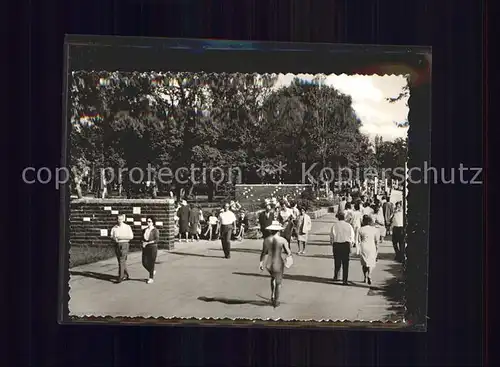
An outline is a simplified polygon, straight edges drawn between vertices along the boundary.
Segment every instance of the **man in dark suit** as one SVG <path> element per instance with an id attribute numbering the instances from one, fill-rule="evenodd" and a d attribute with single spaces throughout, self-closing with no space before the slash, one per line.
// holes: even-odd
<path id="1" fill-rule="evenodd" d="M 263 238 L 265 238 L 271 235 L 270 231 L 266 229 L 273 223 L 274 219 L 274 212 L 272 211 L 272 207 L 270 203 L 266 203 L 266 207 L 264 211 L 260 213 L 259 218 L 259 223 Z"/>

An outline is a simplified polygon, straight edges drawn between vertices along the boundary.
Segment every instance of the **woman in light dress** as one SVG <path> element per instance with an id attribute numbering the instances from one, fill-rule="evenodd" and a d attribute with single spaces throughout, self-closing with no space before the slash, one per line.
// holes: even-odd
<path id="1" fill-rule="evenodd" d="M 278 211 L 278 219 L 283 228 L 281 236 L 286 239 L 290 245 L 292 232 L 293 224 L 293 212 L 288 206 L 286 200 L 281 200 Z"/>
<path id="2" fill-rule="evenodd" d="M 350 218 L 348 222 L 350 223 L 353 228 L 355 235 L 355 241 L 356 247 L 358 244 L 358 232 L 361 227 L 363 217 L 361 203 L 357 201 L 354 205 L 354 208 L 350 214 Z M 356 251 L 359 252 L 359 249 Z"/>
<path id="3" fill-rule="evenodd" d="M 382 207 L 376 204 L 373 208 L 374 212 L 372 215 L 372 219 L 375 227 L 378 229 L 380 237 L 379 236 L 379 241 L 380 243 L 384 240 L 386 235 L 385 218 L 384 216 Z"/>
<path id="4" fill-rule="evenodd" d="M 378 229 L 373 226 L 373 218 L 369 215 L 363 215 L 362 226 L 358 232 L 358 241 L 359 252 L 364 278 L 364 282 L 370 284 L 372 283 L 372 273 L 376 265 L 378 250 L 378 246 L 380 238 L 380 233 Z"/>
<path id="5" fill-rule="evenodd" d="M 309 231 L 311 230 L 312 224 L 310 216 L 306 212 L 305 207 L 299 207 L 299 214 L 296 220 L 297 225 L 296 228 L 298 247 L 298 254 L 301 255 L 305 254 L 305 250 Z"/>

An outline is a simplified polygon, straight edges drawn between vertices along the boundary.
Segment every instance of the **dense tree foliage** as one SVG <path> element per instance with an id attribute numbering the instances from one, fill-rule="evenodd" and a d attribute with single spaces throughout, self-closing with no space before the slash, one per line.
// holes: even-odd
<path id="1" fill-rule="evenodd" d="M 195 190 L 206 192 L 211 197 L 218 191 L 231 191 L 231 184 L 214 184 L 223 173 L 226 177 L 233 167 L 239 167 L 244 183 L 299 183 L 302 179 L 302 163 L 309 165 L 316 163 L 319 169 L 329 167 L 335 170 L 343 167 L 392 166 L 401 162 L 401 153 L 407 148 L 400 142 L 383 142 L 376 150 L 367 137 L 360 133 L 361 122 L 353 110 L 351 97 L 343 94 L 332 87 L 323 85 L 319 79 L 307 84 L 297 78 L 287 87 L 275 88 L 276 75 L 187 73 L 165 73 L 73 72 L 71 83 L 71 151 L 70 160 L 75 188 L 81 194 L 80 185 L 86 183 L 88 191 L 96 191 L 100 183 L 100 168 L 110 167 L 114 169 L 138 167 L 145 171 L 151 166 L 153 181 L 163 166 L 174 172 L 181 167 L 197 167 L 195 182 L 187 179 L 191 172 L 181 177 L 186 183 L 166 184 L 159 188 L 190 194 Z M 273 167 L 281 163 L 287 167 L 279 175 Z M 206 173 L 213 171 L 213 180 L 208 179 Z M 123 175 L 123 186 L 131 186 L 126 183 L 127 175 Z M 236 172 L 233 179 L 240 178 Z"/>
<path id="2" fill-rule="evenodd" d="M 401 169 L 405 167 L 407 156 L 407 139 L 398 138 L 393 141 L 383 141 L 382 137 L 376 136 L 375 141 L 376 159 L 379 167 L 386 170 L 388 178 L 391 178 L 395 172 L 397 178 L 397 172 L 396 170 L 399 166 Z M 398 176 L 401 177 L 401 171 Z"/>

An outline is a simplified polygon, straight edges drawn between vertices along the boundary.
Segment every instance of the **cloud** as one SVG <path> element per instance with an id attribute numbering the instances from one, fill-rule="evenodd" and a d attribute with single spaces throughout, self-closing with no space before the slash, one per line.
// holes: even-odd
<path id="1" fill-rule="evenodd" d="M 324 81 L 325 85 L 329 85 L 334 87 L 343 93 L 351 96 L 353 101 L 353 108 L 360 119 L 362 123 L 361 131 L 366 134 L 372 139 L 377 135 L 381 136 L 386 140 L 393 140 L 407 135 L 407 128 L 400 128 L 396 126 L 395 122 L 401 122 L 406 120 L 408 115 L 408 108 L 406 105 L 407 100 L 405 99 L 395 103 L 388 103 L 385 98 L 397 96 L 406 83 L 404 76 L 382 76 L 374 75 L 370 76 L 360 75 L 351 76 L 346 74 L 338 75 L 327 75 Z M 307 74 L 299 74 L 295 76 L 291 74 L 282 75 L 278 78 L 275 88 L 286 86 L 296 77 L 307 80 L 312 80 L 315 75 Z"/>
<path id="2" fill-rule="evenodd" d="M 333 75 L 328 76 L 325 81 L 325 84 L 332 85 L 341 92 L 355 97 L 357 102 L 368 101 L 381 102 L 384 98 L 382 91 L 374 86 L 372 79 L 361 76 L 349 76 L 344 74 L 339 76 Z"/>

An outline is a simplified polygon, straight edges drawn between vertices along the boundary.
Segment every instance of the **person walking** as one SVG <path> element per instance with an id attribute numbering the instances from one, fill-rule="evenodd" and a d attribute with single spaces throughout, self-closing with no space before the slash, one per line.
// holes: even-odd
<path id="1" fill-rule="evenodd" d="M 117 259 L 119 268 L 118 277 L 116 283 L 120 283 L 124 280 L 128 280 L 130 277 L 128 272 L 126 263 L 129 250 L 129 242 L 134 238 L 133 232 L 130 226 L 125 223 L 125 214 L 120 214 L 117 218 L 118 224 L 113 227 L 111 231 L 111 237 L 115 243 L 115 252 Z"/>
<path id="2" fill-rule="evenodd" d="M 208 218 L 208 223 L 207 230 L 203 236 L 207 237 L 211 242 L 213 239 L 214 234 L 217 238 L 218 234 L 218 219 L 216 215 L 218 213 L 214 212 L 213 211 Z"/>
<path id="3" fill-rule="evenodd" d="M 346 203 L 347 203 L 345 196 L 342 196 L 340 200 L 338 211 L 340 213 L 344 212 Z"/>
<path id="4" fill-rule="evenodd" d="M 403 226 L 403 214 L 402 205 L 401 201 L 396 203 L 393 215 L 391 219 L 392 242 L 395 253 L 395 257 L 396 261 L 405 262 L 405 248 Z"/>
<path id="5" fill-rule="evenodd" d="M 296 238 L 298 242 L 298 237 L 297 228 L 298 228 L 297 224 L 297 220 L 300 214 L 300 210 L 298 207 L 296 202 L 294 201 L 290 203 L 293 216 L 293 218 L 292 223 L 293 221 L 291 237 L 292 239 Z"/>
<path id="6" fill-rule="evenodd" d="M 373 214 L 373 210 L 371 201 L 370 200 L 366 200 L 363 205 L 363 209 L 362 211 L 363 215 L 371 215 Z"/>
<path id="7" fill-rule="evenodd" d="M 236 238 L 240 241 L 244 240 L 243 239 L 245 234 L 245 230 L 249 228 L 249 223 L 248 218 L 244 210 L 241 210 L 237 219 L 237 225 Z"/>
<path id="8" fill-rule="evenodd" d="M 354 204 L 354 210 L 352 210 L 351 217 L 349 222 L 353 228 L 354 232 L 355 245 L 357 246 L 358 234 L 359 229 L 361 228 L 363 215 L 361 210 L 362 208 L 360 203 L 359 201 Z"/>
<path id="9" fill-rule="evenodd" d="M 181 242 L 184 236 L 184 238 L 186 242 L 188 241 L 189 223 L 190 209 L 185 199 L 181 201 L 181 206 L 178 210 L 177 215 L 179 219 L 179 234 L 180 240 Z"/>
<path id="10" fill-rule="evenodd" d="M 228 259 L 230 258 L 231 242 L 231 238 L 232 234 L 235 230 L 235 223 L 237 219 L 233 212 L 230 209 L 230 204 L 226 203 L 224 206 L 224 211 L 220 213 L 219 218 L 221 238 L 222 246 L 225 258 Z"/>
<path id="11" fill-rule="evenodd" d="M 344 213 L 345 219 L 346 222 L 351 223 L 352 219 L 353 212 L 352 208 L 352 204 L 350 202 L 346 202 L 344 209 Z"/>
<path id="12" fill-rule="evenodd" d="M 142 238 L 143 236 L 142 249 L 142 264 L 144 268 L 148 271 L 149 277 L 147 281 L 147 285 L 153 283 L 154 276 L 156 272 L 155 269 L 155 264 L 157 256 L 159 236 L 159 230 L 155 226 L 156 220 L 151 216 L 146 217 L 147 227 L 143 231 Z"/>
<path id="13" fill-rule="evenodd" d="M 271 277 L 271 302 L 274 307 L 279 307 L 279 302 L 280 288 L 282 283 L 285 265 L 282 255 L 283 249 L 287 256 L 292 256 L 292 254 L 288 243 L 285 238 L 281 237 L 279 233 L 284 229 L 278 221 L 273 221 L 271 225 L 265 228 L 271 234 L 263 240 L 263 246 L 260 257 L 260 262 L 259 267 L 261 271 L 266 268 Z M 265 267 L 264 262 L 267 255 Z"/>
<path id="14" fill-rule="evenodd" d="M 278 220 L 281 224 L 283 226 L 282 237 L 284 237 L 290 245 L 291 240 L 293 224 L 293 212 L 288 206 L 286 201 L 282 200 L 280 203 L 280 208 L 279 213 Z"/>
<path id="15" fill-rule="evenodd" d="M 364 281 L 371 285 L 372 281 L 372 273 L 375 267 L 377 259 L 379 239 L 379 231 L 376 227 L 372 226 L 373 222 L 372 216 L 367 215 L 363 215 L 362 226 L 358 232 L 358 240 L 357 240 L 361 264 L 363 269 Z"/>
<path id="16" fill-rule="evenodd" d="M 338 281 L 340 269 L 342 268 L 342 280 L 344 285 L 348 285 L 349 263 L 351 246 L 353 246 L 355 241 L 353 228 L 350 224 L 346 222 L 344 214 L 341 211 L 337 216 L 338 221 L 333 223 L 330 234 L 330 241 L 333 249 L 334 265 L 334 274 L 333 281 Z"/>
<path id="17" fill-rule="evenodd" d="M 259 222 L 260 228 L 263 238 L 269 237 L 270 233 L 266 228 L 272 224 L 272 223 L 275 219 L 274 210 L 272 210 L 272 206 L 270 202 L 266 202 L 265 210 L 260 213 L 259 216 Z"/>
<path id="18" fill-rule="evenodd" d="M 312 227 L 312 222 L 310 216 L 306 212 L 305 207 L 300 207 L 299 211 L 299 215 L 296 220 L 297 224 L 296 228 L 298 247 L 298 255 L 304 255 L 308 238 L 308 234 Z"/>
<path id="19" fill-rule="evenodd" d="M 191 238 L 191 242 L 193 242 L 196 238 L 196 241 L 199 241 L 199 231 L 201 216 L 202 213 L 200 208 L 196 207 L 193 203 L 190 206 L 188 218 L 189 226 L 189 233 Z"/>
<path id="20" fill-rule="evenodd" d="M 376 227 L 379 232 L 379 243 L 381 243 L 385 239 L 386 233 L 385 220 L 382 207 L 381 207 L 377 205 L 373 206 L 374 212 L 372 215 L 372 219 L 374 227 Z"/>
<path id="21" fill-rule="evenodd" d="M 386 230 L 388 235 L 391 235 L 391 219 L 394 213 L 394 203 L 390 202 L 388 195 L 387 197 L 386 195 L 384 203 L 382 205 L 383 213 L 385 221 Z"/>

